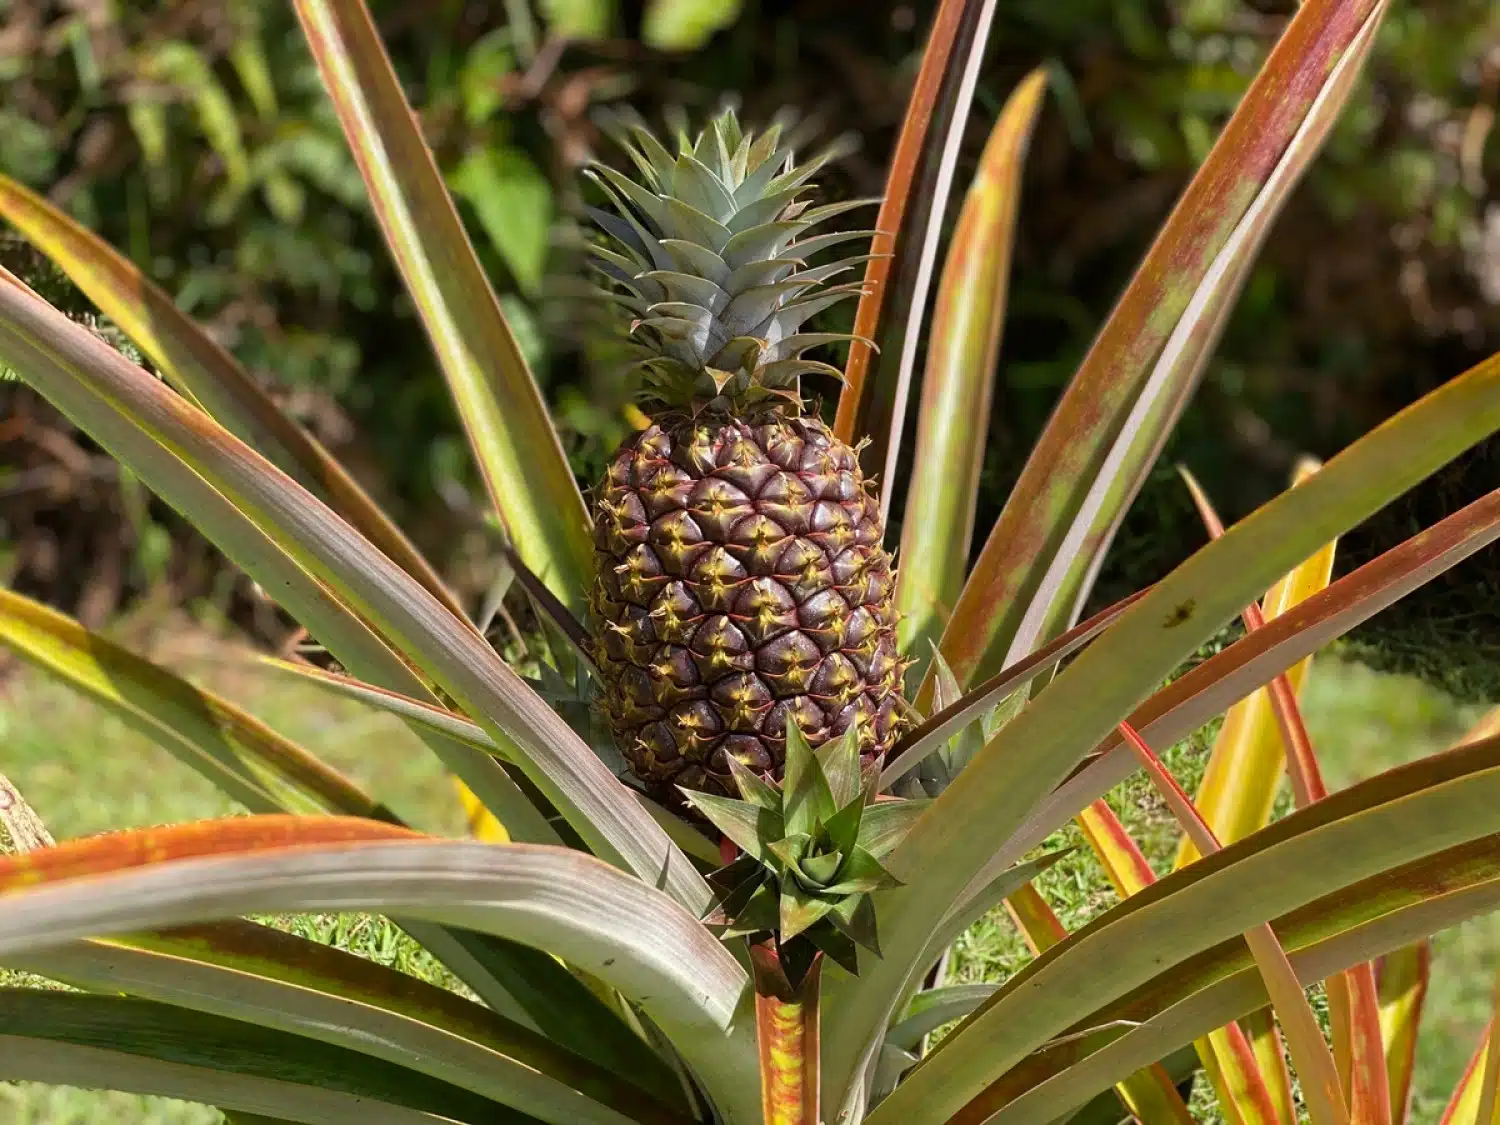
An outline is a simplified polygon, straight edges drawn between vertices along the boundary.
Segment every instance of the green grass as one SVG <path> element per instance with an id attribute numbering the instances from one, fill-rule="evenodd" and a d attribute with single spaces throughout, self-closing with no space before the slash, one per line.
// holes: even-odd
<path id="1" fill-rule="evenodd" d="M 234 807 L 197 776 L 146 740 L 38 674 L 22 669 L 0 683 L 0 770 L 12 779 L 59 837 L 226 814 Z M 122 627 L 126 640 L 250 708 L 281 731 L 343 768 L 420 827 L 450 835 L 462 831 L 462 818 L 447 779 L 417 741 L 398 723 L 321 692 L 249 671 L 233 647 L 173 620 L 158 628 Z M 1309 726 L 1330 783 L 1335 787 L 1439 748 L 1461 733 L 1481 712 L 1458 704 L 1418 681 L 1372 673 L 1362 667 L 1325 657 L 1315 668 L 1303 698 Z M 1489 984 L 1500 943 L 1500 921 L 1489 917 L 1437 938 L 1432 988 L 1420 1043 L 1413 1125 L 1433 1125 L 1488 1015 Z M 27 1084 L 0 1084 L 0 1125 L 208 1125 L 221 1119 L 216 1110 L 180 1102 Z M 269 919 L 303 934 L 440 983 L 454 983 L 427 953 L 382 920 L 355 914 Z M 1070 929 L 1115 902 L 1087 848 L 1080 848 L 1045 875 L 1040 888 Z M 952 969 L 960 980 L 1001 979 L 1028 958 L 1003 910 L 976 925 L 957 945 Z M 1137 778 L 1110 795 L 1113 806 L 1161 873 L 1168 869 L 1178 839 L 1174 822 L 1143 779 Z M 1167 762 L 1184 785 L 1196 785 L 1213 733 L 1211 728 L 1168 751 Z M 1049 845 L 1082 843 L 1072 827 L 1057 834 Z M 1205 1099 L 1194 1098 L 1206 1121 L 1217 1121 Z"/>

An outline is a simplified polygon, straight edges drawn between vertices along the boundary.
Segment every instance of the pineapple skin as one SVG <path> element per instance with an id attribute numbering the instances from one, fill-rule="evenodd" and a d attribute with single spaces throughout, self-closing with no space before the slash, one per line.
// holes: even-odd
<path id="1" fill-rule="evenodd" d="M 753 418 L 667 415 L 627 440 L 616 453 L 595 495 L 596 578 L 591 597 L 604 709 L 633 774 L 654 794 L 678 806 L 676 787 L 733 795 L 728 755 L 773 780 L 783 775 L 787 721 L 794 720 L 814 747 L 859 723 L 863 764 L 882 758 L 899 736 L 904 719 L 890 555 L 883 549 L 879 503 L 860 471 L 855 453 L 815 417 L 784 417 L 773 409 Z"/>

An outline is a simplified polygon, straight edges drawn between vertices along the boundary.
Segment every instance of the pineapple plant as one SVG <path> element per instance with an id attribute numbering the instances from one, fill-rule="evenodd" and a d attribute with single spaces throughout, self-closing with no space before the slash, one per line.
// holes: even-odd
<path id="1" fill-rule="evenodd" d="M 615 205 L 599 261 L 630 312 L 653 423 L 625 447 L 589 508 L 362 0 L 296 0 L 297 12 L 462 418 L 533 608 L 603 679 L 612 733 L 656 798 L 677 794 L 745 854 L 732 860 L 680 813 L 623 781 L 558 666 L 535 689 L 494 651 L 437 571 L 257 381 L 124 257 L 41 198 L 0 178 L 0 210 L 77 282 L 157 369 L 145 371 L 0 269 L 0 358 L 215 542 L 350 672 L 264 659 L 257 664 L 396 715 L 505 827 L 506 842 L 440 839 L 413 829 L 389 803 L 235 705 L 22 596 L 0 590 L 0 641 L 155 738 L 255 814 L 73 841 L 0 858 L 0 964 L 68 982 L 74 991 L 0 988 L 0 1079 L 93 1084 L 213 1102 L 243 1120 L 678 1125 L 955 1125 L 1192 1120 L 1177 1083 L 1201 1070 L 1231 1120 L 1298 1121 L 1282 1039 L 1314 1125 L 1403 1121 L 1412 1017 L 1384 1043 L 1387 991 L 1422 972 L 1420 939 L 1500 903 L 1500 741 L 1492 725 L 1462 744 L 1329 795 L 1295 710 L 1296 668 L 1327 642 L 1500 537 L 1500 493 L 1479 498 L 1333 583 L 1310 557 L 1500 426 L 1500 357 L 1452 379 L 1211 541 L 1152 588 L 1075 625 L 1099 558 L 1199 377 L 1269 223 L 1345 101 L 1386 9 L 1386 0 L 1303 0 L 1065 392 L 972 568 L 968 540 L 984 427 L 970 424 L 993 379 L 1024 144 L 1044 89 L 1040 72 L 1017 86 L 992 130 L 923 328 L 948 187 L 993 4 L 941 0 L 896 151 L 863 276 L 834 426 L 801 410 L 806 314 L 848 293 L 805 191 L 818 162 L 791 166 L 776 131 L 749 138 L 726 116 L 671 155 L 629 124 L 641 182 L 598 171 Z M 303 910 L 385 914 L 469 987 L 463 994 L 247 919 Z M 900 403 L 912 385 L 918 332 L 928 341 L 915 460 L 932 482 L 901 514 L 908 555 L 894 575 L 853 445 L 869 435 L 890 466 L 901 453 Z M 1140 764 L 1185 827 L 1195 852 L 1159 880 L 1102 799 Z M 1050 912 L 1039 876 L 1064 854 L 1045 843 L 1075 818 L 1121 900 L 1072 933 Z M 944 986 L 935 968 L 970 923 L 1004 903 L 1039 954 L 1005 982 Z M 1194 805 L 1154 755 L 1231 706 L 1270 698 L 1278 721 L 1214 747 L 1223 778 Z M 1480 1054 L 1455 1103 L 1486 1119 L 1500 1092 L 1500 1053 Z M 931 645 L 891 643 L 890 584 Z M 1247 634 L 1179 676 L 1184 663 L 1241 613 Z M 1338 1061 L 1302 991 L 1324 981 Z M 1267 827 L 1280 770 L 1293 778 L 1297 810 Z M 912 660 L 911 728 L 896 684 Z"/>
<path id="2" fill-rule="evenodd" d="M 601 164 L 594 176 L 619 213 L 592 212 L 607 242 L 593 248 L 610 296 L 626 308 L 651 425 L 630 437 L 614 455 L 595 494 L 593 516 L 597 571 L 590 598 L 606 712 L 633 773 L 654 792 L 670 794 L 674 787 L 731 794 L 731 758 L 763 775 L 780 778 L 792 725 L 814 746 L 853 730 L 866 765 L 884 756 L 902 727 L 901 666 L 896 643 L 892 567 L 873 483 L 862 474 L 856 452 L 805 406 L 801 377 L 840 372 L 803 354 L 845 336 L 803 330 L 811 316 L 858 293 L 858 285 L 830 283 L 866 259 L 858 256 L 811 266 L 813 255 L 861 235 L 818 228 L 859 202 L 808 206 L 812 176 L 835 151 L 798 166 L 778 124 L 754 136 L 727 110 L 695 139 L 681 135 L 676 156 L 640 124 L 619 125 L 614 134 L 639 168 L 639 182 Z"/>

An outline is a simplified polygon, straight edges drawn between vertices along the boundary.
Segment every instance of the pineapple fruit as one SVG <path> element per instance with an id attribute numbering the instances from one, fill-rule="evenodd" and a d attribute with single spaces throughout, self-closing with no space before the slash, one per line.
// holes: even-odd
<path id="1" fill-rule="evenodd" d="M 593 496 L 597 574 L 591 596 L 605 713 L 633 773 L 650 791 L 671 799 L 675 789 L 735 793 L 729 758 L 772 780 L 781 778 L 790 724 L 814 747 L 853 728 L 866 766 L 889 750 L 904 720 L 891 569 L 877 500 L 853 450 L 803 405 L 800 376 L 838 370 L 802 357 L 808 349 L 848 337 L 801 330 L 811 315 L 859 292 L 857 283 L 830 284 L 864 258 L 811 266 L 812 257 L 861 233 L 815 233 L 820 223 L 858 203 L 808 206 L 809 179 L 833 152 L 797 166 L 778 126 L 752 136 L 726 111 L 695 139 L 680 135 L 675 156 L 640 123 L 620 121 L 612 131 L 639 168 L 639 181 L 602 166 L 593 173 L 618 212 L 591 211 L 605 238 L 593 251 L 611 296 L 628 310 L 650 426 L 624 441 Z"/>

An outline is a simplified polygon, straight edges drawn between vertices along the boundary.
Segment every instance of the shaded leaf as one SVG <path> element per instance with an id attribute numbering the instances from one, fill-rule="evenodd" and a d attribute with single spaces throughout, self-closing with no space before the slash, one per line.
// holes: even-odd
<path id="1" fill-rule="evenodd" d="M 256 1111 L 265 1108 L 305 1121 L 339 1121 L 328 1113 L 333 1106 L 361 1121 L 488 1120 L 523 1125 L 534 1119 L 416 1072 L 339 1047 L 245 1023 L 143 1000 L 28 989 L 0 989 L 0 1078 L 33 1078 L 42 1070 L 52 1070 L 43 1080 L 93 1086 L 102 1081 L 117 1089 L 141 1089 L 160 1068 L 139 1065 L 138 1059 L 196 1071 L 201 1080 L 211 1076 L 222 1085 L 212 1100 Z M 38 1067 L 36 1055 L 52 1053 L 52 1068 Z M 148 1085 L 144 1092 L 168 1092 Z M 368 1117 L 357 1107 L 369 1105 Z"/>

